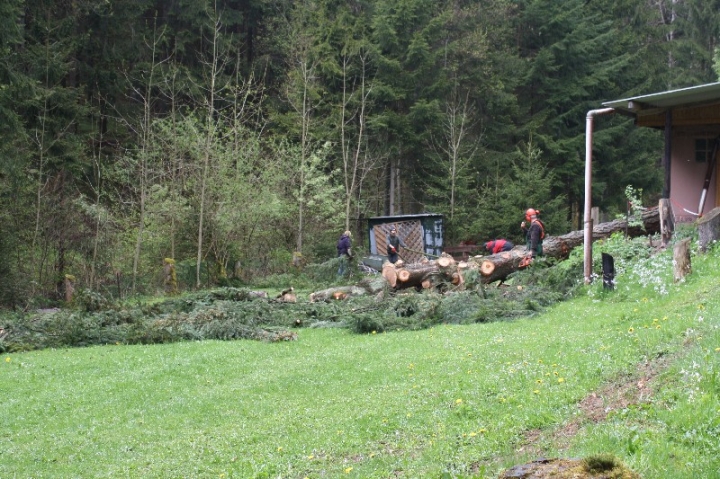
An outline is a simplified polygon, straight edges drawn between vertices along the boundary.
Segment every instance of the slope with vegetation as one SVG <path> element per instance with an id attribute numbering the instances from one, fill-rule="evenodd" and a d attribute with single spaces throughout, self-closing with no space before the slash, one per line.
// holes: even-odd
<path id="1" fill-rule="evenodd" d="M 480 319 L 461 313 L 469 296 L 454 295 L 431 308 L 417 306 L 433 299 L 424 294 L 400 298 L 393 308 L 381 308 L 372 320 L 377 329 L 350 329 L 369 320 L 368 303 L 274 304 L 287 327 L 299 316 L 317 327 L 296 328 L 296 341 L 185 341 L 168 344 L 110 344 L 92 347 L 4 353 L 0 366 L 3 433 L 0 437 L 0 475 L 43 477 L 230 477 L 279 478 L 359 477 L 365 478 L 414 477 L 495 478 L 504 470 L 540 457 L 587 458 L 586 465 L 623 464 L 643 477 L 661 479 L 714 477 L 718 470 L 720 389 L 717 382 L 720 354 L 718 248 L 693 256 L 693 273 L 680 283 L 673 283 L 671 251 L 652 252 L 644 241 L 614 237 L 595 248 L 615 254 L 618 273 L 615 291 L 605 291 L 599 283 L 582 287 L 581 274 L 570 267 L 573 259 L 548 269 L 533 266 L 539 277 L 551 278 L 550 272 L 561 268 L 573 291 L 572 298 L 517 319 L 501 315 Z M 188 317 L 199 318 L 202 309 L 197 298 L 186 301 Z M 224 310 L 207 294 L 204 319 Z M 265 314 L 259 303 L 249 302 L 255 309 L 252 315 L 261 325 Z M 530 281 L 532 274 L 513 278 L 513 290 Z M 478 300 L 489 288 L 474 293 Z M 466 310 L 479 310 L 477 302 Z"/>

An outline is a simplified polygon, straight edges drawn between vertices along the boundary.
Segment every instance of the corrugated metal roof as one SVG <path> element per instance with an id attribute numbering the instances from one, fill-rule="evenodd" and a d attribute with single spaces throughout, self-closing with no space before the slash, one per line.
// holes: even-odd
<path id="1" fill-rule="evenodd" d="M 605 102 L 601 105 L 634 114 L 640 110 L 651 108 L 658 108 L 662 109 L 689 106 L 695 104 L 712 102 L 716 100 L 720 101 L 720 82 L 686 88 L 633 97 Z"/>

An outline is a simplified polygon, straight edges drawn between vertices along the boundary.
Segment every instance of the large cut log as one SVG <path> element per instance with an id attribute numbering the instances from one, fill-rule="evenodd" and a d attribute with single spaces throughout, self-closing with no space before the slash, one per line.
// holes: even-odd
<path id="1" fill-rule="evenodd" d="M 310 302 L 341 300 L 354 296 L 374 295 L 378 298 L 382 298 L 386 290 L 391 289 L 395 290 L 416 287 L 431 288 L 444 283 L 451 283 L 459 286 L 464 282 L 453 258 L 443 256 L 436 261 L 425 260 L 421 263 L 406 264 L 400 261 L 394 264 L 387 261 L 383 264 L 382 275 L 364 279 L 355 285 L 347 286 L 338 286 L 310 293 Z"/>
<path id="2" fill-rule="evenodd" d="M 443 284 L 452 284 L 456 286 L 462 285 L 464 281 L 457 264 L 452 256 L 444 254 L 436 260 L 425 260 L 420 263 L 405 264 L 400 261 L 394 264 L 387 262 L 383 265 L 382 275 L 387 281 L 390 286 L 395 289 L 403 289 L 413 287 L 421 287 L 427 289 L 437 287 Z"/>
<path id="3" fill-rule="evenodd" d="M 526 248 L 518 246 L 511 250 L 484 257 L 471 258 L 469 262 L 469 267 L 474 268 L 479 266 L 479 271 L 482 277 L 481 283 L 487 283 L 505 278 L 510 274 L 520 269 L 520 264 L 528 254 Z"/>
<path id="4" fill-rule="evenodd" d="M 424 280 L 433 275 L 445 276 L 447 271 L 455 264 L 454 259 L 450 257 L 442 257 L 435 261 L 428 261 L 423 263 L 405 264 L 396 269 L 398 283 L 395 287 L 405 288 L 413 286 L 418 286 L 422 284 Z"/>
<path id="5" fill-rule="evenodd" d="M 388 284 L 391 288 L 395 288 L 398 283 L 397 270 L 395 265 L 389 262 L 384 262 L 382 269 L 382 277 L 386 280 Z"/>
<path id="6" fill-rule="evenodd" d="M 488 256 L 471 258 L 466 269 L 477 268 L 482 276 L 481 282 L 485 284 L 504 279 L 510 274 L 526 266 L 524 259 L 529 254 L 525 246 L 516 246 L 512 250 Z M 660 216 L 658 206 L 643 211 L 641 218 L 642 226 L 630 224 L 625 220 L 616 220 L 596 225 L 593 229 L 593 241 L 606 238 L 617 232 L 624 232 L 631 237 L 660 233 Z M 543 242 L 543 256 L 561 259 L 566 259 L 572 249 L 583 244 L 584 238 L 584 230 L 577 230 L 561 236 L 546 236 Z"/>
<path id="7" fill-rule="evenodd" d="M 710 244 L 720 238 L 720 207 L 715 208 L 698 220 L 697 225 L 699 237 L 699 247 L 701 251 L 705 252 Z"/>

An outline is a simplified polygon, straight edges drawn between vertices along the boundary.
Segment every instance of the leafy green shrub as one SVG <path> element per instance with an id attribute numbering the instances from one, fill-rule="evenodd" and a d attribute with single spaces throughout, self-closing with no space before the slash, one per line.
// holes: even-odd
<path id="1" fill-rule="evenodd" d="M 81 310 L 87 312 L 95 312 L 108 309 L 114 306 L 112 300 L 111 300 L 100 293 L 89 289 L 82 289 L 76 293 L 73 302 Z"/>
<path id="2" fill-rule="evenodd" d="M 649 246 L 647 237 L 626 238 L 620 231 L 612 234 L 609 238 L 595 242 L 593 249 L 593 264 L 598 265 L 602 264 L 602 253 L 610 254 L 614 259 L 616 275 L 624 274 L 629 265 L 633 265 L 640 259 L 645 259 L 650 257 L 653 251 Z"/>
<path id="3" fill-rule="evenodd" d="M 352 325 L 355 332 L 360 334 L 381 333 L 385 331 L 385 325 L 381 319 L 381 318 L 374 314 L 366 313 L 361 313 L 354 316 Z"/>

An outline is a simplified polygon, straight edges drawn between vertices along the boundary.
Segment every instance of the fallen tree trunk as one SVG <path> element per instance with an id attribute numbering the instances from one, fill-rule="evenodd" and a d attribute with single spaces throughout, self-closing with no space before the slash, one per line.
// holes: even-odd
<path id="1" fill-rule="evenodd" d="M 512 250 L 488 256 L 471 258 L 466 265 L 461 265 L 465 271 L 477 268 L 482 276 L 481 282 L 485 284 L 504 279 L 510 274 L 527 266 L 525 259 L 529 254 L 525 246 L 516 246 Z M 644 210 L 641 218 L 642 226 L 631 225 L 625 220 L 617 220 L 596 225 L 593 229 L 593 241 L 604 239 L 617 232 L 626 232 L 628 236 L 633 237 L 660 233 L 660 215 L 658 207 Z M 583 244 L 584 240 L 584 230 L 577 230 L 561 236 L 546 236 L 543 242 L 543 256 L 561 259 L 566 259 L 572 249 Z"/>

